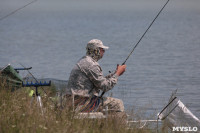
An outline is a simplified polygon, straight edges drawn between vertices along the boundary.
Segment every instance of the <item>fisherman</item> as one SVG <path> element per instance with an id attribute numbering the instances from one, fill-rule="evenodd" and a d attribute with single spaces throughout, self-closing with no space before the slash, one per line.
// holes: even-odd
<path id="1" fill-rule="evenodd" d="M 74 98 L 74 102 L 75 110 L 77 110 L 81 112 L 92 112 L 97 111 L 97 106 L 100 105 L 108 106 L 108 108 L 122 112 L 124 111 L 124 107 L 123 102 L 119 99 L 110 97 L 106 97 L 100 98 L 99 96 L 101 91 L 106 92 L 110 90 L 117 84 L 118 78 L 120 76 L 125 72 L 126 66 L 127 65 L 117 65 L 117 66 L 116 70 L 112 73 L 104 77 L 103 74 L 102 70 L 98 62 L 103 56 L 105 52 L 105 49 L 108 49 L 109 47 L 103 45 L 102 41 L 97 39 L 93 39 L 88 42 L 86 49 L 86 56 L 82 57 L 77 63 L 72 70 L 69 78 L 67 87 L 66 91 L 68 96 L 73 96 Z M 103 99 L 103 102 L 100 100 Z"/>

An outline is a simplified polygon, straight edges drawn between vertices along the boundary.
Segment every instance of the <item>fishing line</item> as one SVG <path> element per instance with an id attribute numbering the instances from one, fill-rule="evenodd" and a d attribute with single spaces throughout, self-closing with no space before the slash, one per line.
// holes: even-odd
<path id="1" fill-rule="evenodd" d="M 20 10 L 36 2 L 37 1 L 39 0 L 34 0 L 29 3 L 21 7 L 6 15 L 0 18 L 0 22 L 1 21 L 14 14 Z"/>

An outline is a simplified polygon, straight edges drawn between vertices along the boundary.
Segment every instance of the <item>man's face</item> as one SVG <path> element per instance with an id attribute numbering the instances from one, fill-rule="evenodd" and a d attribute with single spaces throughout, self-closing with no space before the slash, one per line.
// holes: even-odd
<path id="1" fill-rule="evenodd" d="M 105 52 L 106 51 L 102 48 L 100 48 L 100 54 L 101 58 L 102 58 Z"/>

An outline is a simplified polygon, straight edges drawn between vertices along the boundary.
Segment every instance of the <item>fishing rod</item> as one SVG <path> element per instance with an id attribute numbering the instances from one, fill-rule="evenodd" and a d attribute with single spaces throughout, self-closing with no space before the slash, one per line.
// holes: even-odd
<path id="1" fill-rule="evenodd" d="M 141 41 L 147 32 L 153 24 L 163 10 L 168 3 L 170 1 L 168 0 L 167 1 L 161 9 L 153 20 L 143 34 L 140 38 L 139 40 L 133 48 L 132 50 L 125 60 L 122 64 L 123 65 L 125 65 L 126 61 L 127 61 L 134 51 L 135 49 Z M 100 97 L 101 99 L 103 95 L 104 95 L 105 91 L 103 91 Z"/>
<path id="2" fill-rule="evenodd" d="M 126 62 L 132 54 L 135 49 L 143 38 L 147 32 L 153 24 L 160 14 L 167 4 L 168 4 L 169 0 L 167 0 L 167 1 L 162 8 L 158 13 L 154 19 L 153 20 L 148 27 L 139 40 L 133 48 L 132 50 L 125 60 L 122 64 L 123 65 L 125 65 Z"/>
<path id="3" fill-rule="evenodd" d="M 14 14 L 18 11 L 36 2 L 37 1 L 39 0 L 34 0 L 25 5 L 19 8 L 4 16 L 0 18 L 0 22 L 1 21 L 10 16 Z"/>
<path id="4" fill-rule="evenodd" d="M 29 70 L 30 69 L 26 69 L 31 76 L 33 77 L 36 82 L 36 84 L 39 84 L 39 82 L 35 77 Z M 47 96 L 49 95 L 47 93 L 42 86 L 41 87 L 42 89 Z M 57 104 L 51 99 L 50 100 L 57 108 Z M 22 67 L 26 68 L 23 64 L 19 63 Z"/>

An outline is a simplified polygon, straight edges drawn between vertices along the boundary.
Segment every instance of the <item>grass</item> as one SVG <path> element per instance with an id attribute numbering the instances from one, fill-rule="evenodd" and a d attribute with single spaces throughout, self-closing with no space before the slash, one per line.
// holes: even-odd
<path id="1" fill-rule="evenodd" d="M 149 128 L 139 129 L 138 128 L 128 129 L 126 125 L 122 124 L 122 120 L 118 117 L 113 116 L 106 119 L 75 119 L 75 114 L 70 108 L 60 109 L 56 107 L 54 103 L 50 100 L 49 95 L 53 96 L 52 90 L 48 88 L 44 88 L 47 94 L 44 93 L 41 95 L 43 104 L 43 109 L 44 113 L 43 115 L 35 100 L 30 106 L 31 98 L 27 92 L 27 88 L 20 88 L 11 93 L 11 88 L 8 87 L 4 79 L 0 79 L 0 132 L 3 133 L 47 133 L 45 132 L 52 133 L 109 133 L 152 133 L 156 131 Z"/>

